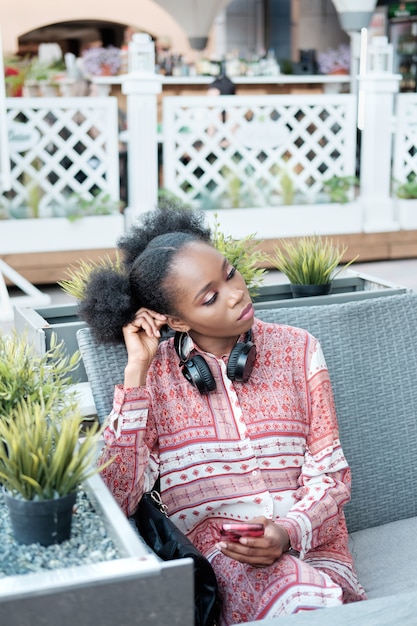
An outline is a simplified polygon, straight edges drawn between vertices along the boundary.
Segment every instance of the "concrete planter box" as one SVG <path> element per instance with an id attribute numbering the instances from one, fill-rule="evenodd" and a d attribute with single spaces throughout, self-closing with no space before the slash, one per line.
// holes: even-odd
<path id="1" fill-rule="evenodd" d="M 14 326 L 19 334 L 26 333 L 29 340 L 35 347 L 38 353 L 43 355 L 50 347 L 52 333 L 55 333 L 60 341 L 64 340 L 67 353 L 70 355 L 74 354 L 78 349 L 76 337 L 76 331 L 86 325 L 78 318 L 77 307 L 77 303 L 72 304 L 52 305 L 37 308 L 27 307 L 15 307 L 14 312 Z M 87 381 L 87 378 L 84 366 L 81 362 L 77 369 L 73 374 L 73 379 L 74 383 L 83 382 Z"/>
<path id="2" fill-rule="evenodd" d="M 343 276 L 337 278 L 333 281 L 330 293 L 326 295 L 298 298 L 293 298 L 289 283 L 277 285 L 267 285 L 261 286 L 259 295 L 255 298 L 254 303 L 255 309 L 262 309 L 284 307 L 310 306 L 327 304 L 331 305 L 354 300 L 355 301 L 372 298 L 394 295 L 407 292 L 407 287 L 396 285 L 387 281 L 371 276 L 353 271 L 348 269 L 343 272 Z"/>
<path id="3" fill-rule="evenodd" d="M 343 277 L 334 280 L 330 294 L 325 296 L 318 296 L 302 298 L 293 298 L 291 293 L 289 284 L 279 284 L 260 286 L 259 293 L 254 302 L 255 309 L 302 306 L 310 306 L 318 304 L 334 304 L 354 300 L 392 295 L 407 292 L 407 287 L 399 286 L 375 277 L 355 272 L 348 269 L 343 273 Z M 78 319 L 77 304 L 52 305 L 37 308 L 27 307 L 15 307 L 14 324 L 18 333 L 26 332 L 30 341 L 34 344 L 40 354 L 44 354 L 49 348 L 52 333 L 56 333 L 58 339 L 64 340 L 68 354 L 73 354 L 78 348 L 76 333 L 78 329 L 84 327 L 85 323 Z M 73 378 L 75 382 L 87 382 L 87 376 L 82 362 Z"/>
<path id="4" fill-rule="evenodd" d="M 44 626 L 90 626 L 95 623 L 104 626 L 122 625 L 134 623 L 146 626 L 169 626 L 173 625 L 192 626 L 194 618 L 193 577 L 193 564 L 190 559 L 162 562 L 152 554 L 129 523 L 99 476 L 94 476 L 85 483 L 84 487 L 96 510 L 105 521 L 106 529 L 116 546 L 121 558 L 94 564 L 2 578 L 0 589 L 0 623 L 9 626 L 29 626 L 40 623 Z"/>
<path id="5" fill-rule="evenodd" d="M 105 249 L 114 247 L 118 238 L 124 234 L 124 216 L 120 214 L 113 215 L 89 216 L 72 221 L 64 217 L 29 219 L 9 219 L 0 221 L 0 255 L 24 253 L 34 253 L 51 252 L 67 250 L 74 250 Z"/>
<path id="6" fill-rule="evenodd" d="M 396 208 L 397 218 L 400 228 L 406 230 L 417 230 L 417 199 L 396 199 Z"/>
<path id="7" fill-rule="evenodd" d="M 360 202 L 350 202 L 344 204 L 334 203 L 291 205 L 268 207 L 229 209 L 222 209 L 215 211 L 206 211 L 208 222 L 213 225 L 218 221 L 221 231 L 238 239 L 246 236 L 251 233 L 255 233 L 258 240 L 292 237 L 307 236 L 316 233 L 322 236 L 363 232 L 363 211 Z"/>

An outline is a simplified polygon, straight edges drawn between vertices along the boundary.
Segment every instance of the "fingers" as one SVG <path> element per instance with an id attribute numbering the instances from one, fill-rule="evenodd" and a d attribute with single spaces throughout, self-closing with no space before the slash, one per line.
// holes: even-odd
<path id="1" fill-rule="evenodd" d="M 263 517 L 259 517 L 250 521 L 253 522 L 263 523 L 266 531 L 262 537 L 240 537 L 239 542 L 232 542 L 220 541 L 215 546 L 225 555 L 238 561 L 247 563 L 253 566 L 260 567 L 270 565 L 280 558 L 284 552 L 288 549 L 288 534 L 284 528 Z"/>
<path id="2" fill-rule="evenodd" d="M 273 564 L 282 554 L 272 553 L 269 549 L 263 548 L 258 548 L 240 543 L 227 543 L 222 541 L 215 545 L 224 555 L 235 560 L 243 563 L 247 563 L 255 567 L 267 566 Z"/>
<path id="3" fill-rule="evenodd" d="M 142 330 L 150 337 L 160 337 L 160 329 L 167 321 L 167 317 L 164 315 L 148 309 L 142 308 L 137 312 L 133 321 L 124 327 L 123 331 L 124 335 L 134 332 L 136 333 Z"/>

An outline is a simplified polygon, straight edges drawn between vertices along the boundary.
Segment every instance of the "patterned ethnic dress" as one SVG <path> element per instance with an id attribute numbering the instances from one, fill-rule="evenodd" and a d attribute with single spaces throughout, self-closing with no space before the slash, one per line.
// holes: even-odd
<path id="1" fill-rule="evenodd" d="M 202 396 L 182 375 L 172 339 L 162 342 L 149 370 L 146 387 L 127 389 L 116 385 L 113 409 L 107 421 L 102 461 L 116 454 L 116 460 L 102 471 L 103 478 L 126 514 L 132 514 L 143 492 L 151 488 L 160 472 L 162 497 L 172 519 L 210 561 L 216 573 L 223 602 L 221 626 L 281 615 L 365 599 L 366 595 L 357 579 L 348 547 L 348 535 L 342 507 L 350 499 L 350 470 L 341 448 L 331 386 L 325 361 L 318 341 L 305 330 L 278 324 L 269 324 L 256 319 L 252 329 L 257 356 L 250 379 L 245 383 L 232 383 L 226 375 L 227 356 L 220 358 L 203 353 L 218 386 L 214 392 Z M 263 515 L 285 527 L 289 535 L 292 549 L 271 566 L 257 568 L 233 560 L 220 553 L 214 546 L 220 539 L 219 526 L 222 521 L 245 521 Z"/>

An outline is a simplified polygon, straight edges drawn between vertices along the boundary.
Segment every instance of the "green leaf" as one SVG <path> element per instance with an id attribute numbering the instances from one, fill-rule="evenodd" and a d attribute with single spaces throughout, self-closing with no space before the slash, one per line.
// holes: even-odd
<path id="1" fill-rule="evenodd" d="M 336 246 L 327 238 L 323 239 L 319 236 L 303 237 L 295 242 L 288 240 L 282 240 L 281 244 L 275 247 L 273 254 L 269 258 L 270 263 L 278 270 L 285 274 L 292 284 L 326 284 L 332 281 L 342 270 L 347 268 L 358 258 L 357 256 L 344 265 L 340 266 L 343 257 L 347 250 L 346 246 L 342 247 Z"/>

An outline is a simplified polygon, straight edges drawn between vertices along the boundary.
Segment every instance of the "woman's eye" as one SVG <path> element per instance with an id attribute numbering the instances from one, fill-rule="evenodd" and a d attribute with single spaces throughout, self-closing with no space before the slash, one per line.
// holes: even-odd
<path id="1" fill-rule="evenodd" d="M 227 280 L 230 280 L 234 276 L 236 272 L 236 268 L 235 267 L 231 267 L 231 268 L 227 275 Z"/>
<path id="2" fill-rule="evenodd" d="M 217 297 L 217 293 L 215 293 L 207 300 L 203 302 L 204 306 L 211 305 L 216 301 Z"/>

